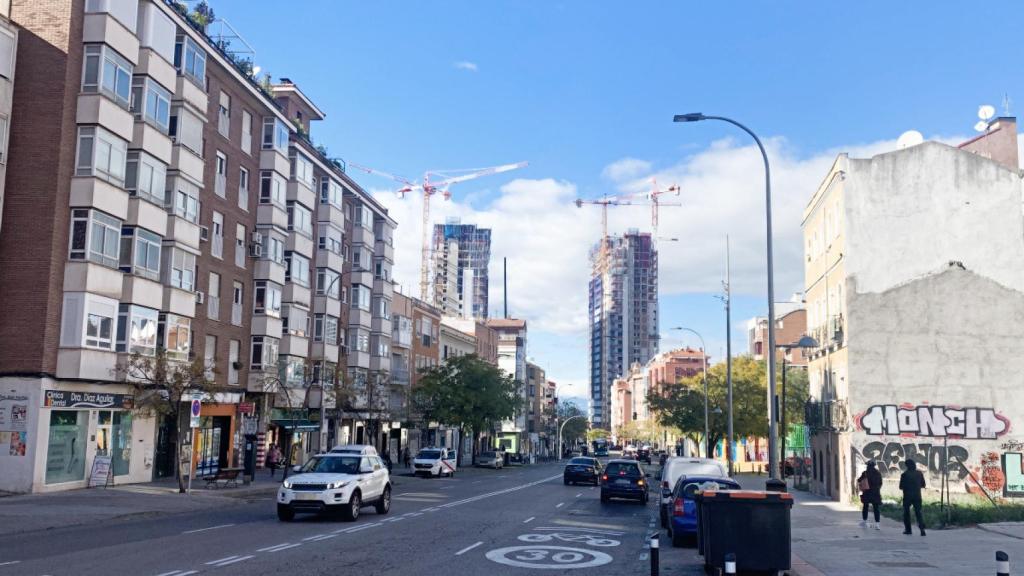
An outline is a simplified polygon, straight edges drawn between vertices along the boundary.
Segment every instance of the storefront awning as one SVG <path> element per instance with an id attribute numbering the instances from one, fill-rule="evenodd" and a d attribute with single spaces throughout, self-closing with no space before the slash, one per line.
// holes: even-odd
<path id="1" fill-rule="evenodd" d="M 294 420 L 281 419 L 279 420 L 272 420 L 273 424 L 281 427 L 289 431 L 305 432 L 312 431 L 320 431 L 320 423 L 309 420 L 298 419 Z"/>

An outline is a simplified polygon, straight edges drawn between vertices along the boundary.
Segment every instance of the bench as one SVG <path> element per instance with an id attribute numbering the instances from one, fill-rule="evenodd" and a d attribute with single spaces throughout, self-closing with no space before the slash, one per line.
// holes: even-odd
<path id="1" fill-rule="evenodd" d="M 237 479 L 242 470 L 241 468 L 225 468 L 219 470 L 214 474 L 202 477 L 206 484 L 206 488 L 233 487 L 237 487 Z"/>

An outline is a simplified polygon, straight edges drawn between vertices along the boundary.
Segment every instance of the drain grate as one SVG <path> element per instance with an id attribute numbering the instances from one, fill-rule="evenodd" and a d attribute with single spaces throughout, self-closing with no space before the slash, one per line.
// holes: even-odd
<path id="1" fill-rule="evenodd" d="M 936 568 L 938 567 L 925 562 L 915 561 L 870 561 L 869 564 L 879 567 L 908 568 Z"/>

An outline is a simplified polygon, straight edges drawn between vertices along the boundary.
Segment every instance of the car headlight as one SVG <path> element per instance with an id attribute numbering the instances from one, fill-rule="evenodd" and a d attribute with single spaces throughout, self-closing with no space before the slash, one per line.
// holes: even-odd
<path id="1" fill-rule="evenodd" d="M 282 486 L 287 489 L 291 488 L 292 484 L 291 480 L 286 479 L 282 482 Z"/>
<path id="2" fill-rule="evenodd" d="M 329 489 L 335 489 L 342 488 L 348 484 L 348 482 L 346 481 L 335 481 L 337 482 L 330 483 L 328 486 Z"/>

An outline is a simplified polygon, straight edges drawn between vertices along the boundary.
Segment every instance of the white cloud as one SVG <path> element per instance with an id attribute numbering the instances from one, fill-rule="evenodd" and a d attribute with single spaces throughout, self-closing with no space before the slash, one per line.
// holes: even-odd
<path id="1" fill-rule="evenodd" d="M 478 72 L 478 66 L 476 63 L 469 61 L 459 61 L 452 64 L 456 69 L 474 72 Z"/>
<path id="2" fill-rule="evenodd" d="M 627 157 L 619 160 L 608 165 L 602 170 L 602 176 L 614 182 L 620 182 L 634 179 L 649 173 L 652 167 L 651 162 L 634 158 Z"/>

